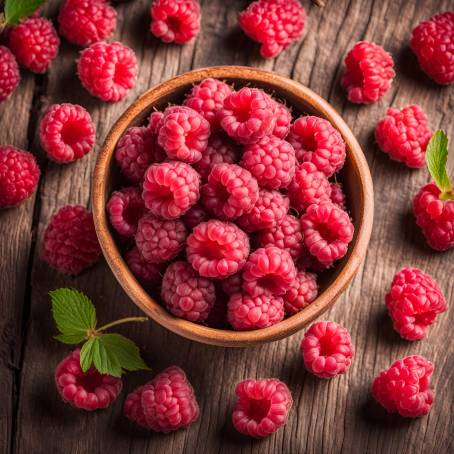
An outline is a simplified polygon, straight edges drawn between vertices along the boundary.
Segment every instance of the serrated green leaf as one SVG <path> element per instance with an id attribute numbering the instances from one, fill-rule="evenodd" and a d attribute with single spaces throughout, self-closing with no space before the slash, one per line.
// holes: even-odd
<path id="1" fill-rule="evenodd" d="M 434 133 L 427 146 L 426 151 L 426 161 L 430 174 L 443 194 L 452 190 L 452 185 L 449 179 L 446 168 L 448 155 L 448 137 L 444 131 L 439 130 Z"/>
<path id="2" fill-rule="evenodd" d="M 83 342 L 86 336 L 85 333 L 76 333 L 74 334 L 61 334 L 54 336 L 55 339 L 65 344 L 74 345 Z"/>
<path id="3" fill-rule="evenodd" d="M 83 372 L 87 372 L 93 364 L 93 358 L 95 349 L 94 346 L 98 341 L 98 337 L 93 337 L 86 341 L 83 345 L 80 352 L 80 365 L 83 371 Z"/>
<path id="4" fill-rule="evenodd" d="M 23 19 L 29 16 L 33 13 L 43 4 L 48 0 L 6 0 L 5 3 L 5 8 L 4 8 L 6 24 L 17 24 Z"/>
<path id="5" fill-rule="evenodd" d="M 102 374 L 108 374 L 117 377 L 121 377 L 123 371 L 120 364 L 118 359 L 114 353 L 106 347 L 106 346 L 101 340 L 103 336 L 99 336 L 94 338 L 95 340 L 93 344 L 93 362 L 97 370 Z"/>

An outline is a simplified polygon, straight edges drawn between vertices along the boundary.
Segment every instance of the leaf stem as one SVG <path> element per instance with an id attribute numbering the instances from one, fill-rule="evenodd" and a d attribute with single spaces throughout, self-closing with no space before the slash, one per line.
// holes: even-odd
<path id="1" fill-rule="evenodd" d="M 101 332 L 106 330 L 114 326 L 115 326 L 126 323 L 133 322 L 143 322 L 148 321 L 148 317 L 126 317 L 128 318 L 123 318 L 113 322 L 111 322 L 96 329 L 96 332 Z"/>
<path id="2" fill-rule="evenodd" d="M 450 190 L 442 192 L 439 197 L 441 201 L 442 200 L 445 201 L 454 200 L 454 190 L 452 189 L 450 189 Z"/>

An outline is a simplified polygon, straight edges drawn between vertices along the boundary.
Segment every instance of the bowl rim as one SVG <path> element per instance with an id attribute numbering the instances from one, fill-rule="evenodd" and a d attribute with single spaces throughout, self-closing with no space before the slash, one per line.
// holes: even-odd
<path id="1" fill-rule="evenodd" d="M 241 347 L 279 340 L 297 332 L 332 306 L 346 288 L 357 272 L 365 256 L 372 231 L 374 209 L 373 184 L 368 164 L 360 146 L 351 130 L 342 118 L 330 104 L 311 90 L 300 83 L 278 74 L 255 68 L 239 66 L 216 66 L 193 70 L 170 79 L 151 88 L 135 100 L 112 126 L 99 152 L 94 172 L 92 191 L 92 204 L 95 228 L 105 258 L 115 277 L 132 301 L 153 320 L 173 332 L 188 339 L 212 345 L 235 347 Z M 359 177 L 360 203 L 359 215 L 355 219 L 355 237 L 350 246 L 349 256 L 332 282 L 310 305 L 300 312 L 270 327 L 251 331 L 237 331 L 212 328 L 175 317 L 169 313 L 145 291 L 129 269 L 122 257 L 110 230 L 105 208 L 108 176 L 116 145 L 125 130 L 151 106 L 164 96 L 169 95 L 181 85 L 194 84 L 207 77 L 222 79 L 237 79 L 273 85 L 281 91 L 286 91 L 300 98 L 317 110 L 337 128 L 346 142 L 351 163 Z"/>

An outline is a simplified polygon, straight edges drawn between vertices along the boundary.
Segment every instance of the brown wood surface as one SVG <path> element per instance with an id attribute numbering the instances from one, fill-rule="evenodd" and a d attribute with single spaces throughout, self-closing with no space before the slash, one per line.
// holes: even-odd
<path id="1" fill-rule="evenodd" d="M 273 61 L 265 61 L 259 58 L 256 45 L 243 36 L 237 25 L 236 15 L 248 2 L 244 0 L 201 0 L 203 15 L 202 31 L 196 41 L 182 47 L 162 44 L 149 36 L 148 0 L 137 0 L 118 6 L 119 24 L 116 37 L 134 48 L 141 63 L 138 84 L 123 102 L 114 105 L 101 103 L 88 95 L 78 84 L 74 62 L 79 49 L 64 43 L 59 57 L 47 75 L 34 78 L 24 72 L 23 83 L 11 99 L 0 105 L 0 143 L 10 143 L 28 148 L 40 157 L 43 173 L 38 196 L 20 207 L 0 213 L 0 388 L 3 399 L 0 411 L 0 445 L 4 452 L 34 453 L 163 453 L 197 452 L 300 453 L 449 453 L 454 451 L 453 386 L 454 354 L 452 337 L 453 309 L 442 315 L 427 339 L 416 343 L 404 342 L 393 332 L 382 301 L 394 273 L 405 264 L 422 267 L 439 281 L 449 303 L 453 302 L 454 251 L 442 254 L 433 253 L 425 245 L 410 213 L 410 199 L 428 179 L 426 170 L 412 171 L 390 161 L 374 144 L 372 130 L 389 105 L 400 107 L 417 102 L 428 112 L 433 128 L 442 127 L 454 138 L 452 115 L 454 103 L 453 87 L 439 88 L 422 74 L 407 44 L 412 26 L 439 11 L 454 8 L 451 0 L 329 0 L 323 9 L 303 0 L 309 18 L 304 39 Z M 89 204 L 91 176 L 97 152 L 68 167 L 45 162 L 37 142 L 36 125 L 41 111 L 52 102 L 79 102 L 89 109 L 98 127 L 98 147 L 121 112 L 141 93 L 153 85 L 192 68 L 225 64 L 249 65 L 277 71 L 308 86 L 335 105 L 355 134 L 366 153 L 375 184 L 375 225 L 365 264 L 347 291 L 326 316 L 349 328 L 358 353 L 347 375 L 328 381 L 317 380 L 305 372 L 298 350 L 301 333 L 275 343 L 251 349 L 227 349 L 200 345 L 181 338 L 152 323 L 122 330 L 139 343 L 149 364 L 157 371 L 174 363 L 184 368 L 195 388 L 201 407 L 201 419 L 188 430 L 168 435 L 148 434 L 123 419 L 121 397 L 110 410 L 89 414 L 71 409 L 58 399 L 53 383 L 53 369 L 69 349 L 52 340 L 54 330 L 47 291 L 65 285 L 77 286 L 96 301 L 100 322 L 140 313 L 119 287 L 104 261 L 78 278 L 67 278 L 52 271 L 39 259 L 38 250 L 44 227 L 56 209 L 68 203 Z M 436 402 L 429 417 L 411 421 L 388 416 L 370 400 L 369 387 L 375 374 L 396 359 L 411 354 L 423 354 L 436 364 L 432 384 L 436 391 Z M 287 382 L 296 401 L 287 426 L 264 441 L 252 441 L 236 434 L 230 422 L 234 384 L 248 377 L 278 377 Z M 384 99 L 370 107 L 349 105 L 339 84 L 343 55 L 360 38 L 383 44 L 395 56 L 397 77 Z M 150 378 L 147 373 L 132 373 L 126 377 L 124 394 Z M 53 0 L 45 12 L 55 17 L 59 1 Z M 454 172 L 454 152 L 449 165 Z"/>

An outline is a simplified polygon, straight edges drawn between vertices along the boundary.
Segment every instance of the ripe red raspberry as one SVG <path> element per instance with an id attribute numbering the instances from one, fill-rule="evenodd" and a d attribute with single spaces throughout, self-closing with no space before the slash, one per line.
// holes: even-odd
<path id="1" fill-rule="evenodd" d="M 13 27 L 9 34 L 9 47 L 14 54 L 18 63 L 34 73 L 42 73 L 46 72 L 58 53 L 60 42 L 52 22 L 44 18 L 39 17 L 37 18 L 31 18 L 27 19 L 18 25 Z"/>
<path id="2" fill-rule="evenodd" d="M 152 263 L 146 260 L 145 259 L 140 252 L 137 247 L 135 247 L 127 252 L 125 256 L 126 263 L 131 271 L 138 280 L 145 286 L 149 286 L 160 283 L 162 279 L 162 275 L 161 274 L 162 268 L 157 264 Z"/>
<path id="3" fill-rule="evenodd" d="M 148 384 L 139 387 L 132 392 L 128 394 L 123 407 L 123 411 L 126 417 L 137 424 L 145 428 L 149 428 L 146 421 L 145 416 L 143 409 L 141 400 L 143 391 L 150 388 L 150 384 Z"/>
<path id="4" fill-rule="evenodd" d="M 203 80 L 198 84 L 194 86 L 184 102 L 184 105 L 200 113 L 210 124 L 212 130 L 216 129 L 219 125 L 218 124 L 217 112 L 223 107 L 224 100 L 232 93 L 232 88 L 224 82 L 213 78 L 208 78 Z"/>
<path id="5" fill-rule="evenodd" d="M 111 224 L 120 235 L 127 237 L 133 237 L 137 231 L 137 226 L 139 221 L 145 213 L 145 208 L 140 189 L 136 187 L 129 187 L 121 190 L 113 192 L 106 206 L 110 221 Z"/>
<path id="6" fill-rule="evenodd" d="M 235 164 L 223 164 L 215 164 L 208 178 L 208 183 L 202 186 L 202 193 L 201 197 L 204 207 L 218 218 L 224 220 L 231 220 L 236 219 L 243 214 L 251 211 L 258 199 L 259 191 L 258 185 L 256 180 L 249 171 Z"/>
<path id="7" fill-rule="evenodd" d="M 261 44 L 260 53 L 264 58 L 273 58 L 277 56 L 285 49 L 301 37 L 304 29 L 305 19 L 305 11 L 298 0 L 256 0 L 240 13 L 239 18 L 239 23 L 244 32 L 252 39 Z"/>
<path id="8" fill-rule="evenodd" d="M 195 227 L 201 223 L 209 220 L 209 217 L 205 210 L 198 203 L 196 205 L 190 208 L 182 218 L 188 230 L 192 230 Z"/>
<path id="9" fill-rule="evenodd" d="M 241 293 L 242 289 L 243 282 L 241 273 L 236 273 L 221 281 L 221 287 L 223 291 L 226 295 L 231 296 L 236 293 Z"/>
<path id="10" fill-rule="evenodd" d="M 98 41 L 106 40 L 112 35 L 116 28 L 117 16 L 116 10 L 105 0 L 66 0 L 61 6 L 58 18 L 60 34 L 66 38 L 71 43 L 81 46 L 88 46 Z"/>
<path id="11" fill-rule="evenodd" d="M 292 146 L 284 140 L 274 136 L 267 136 L 256 143 L 245 146 L 241 162 L 242 166 L 251 172 L 252 175 L 256 178 L 259 185 L 266 188 L 273 189 L 286 188 L 290 183 L 295 173 L 295 166 L 296 160 L 295 155 L 295 151 Z"/>
<path id="12" fill-rule="evenodd" d="M 429 183 L 421 188 L 419 192 L 415 197 L 413 201 L 413 211 L 418 225 L 421 229 L 430 247 L 435 250 L 440 251 L 444 251 L 454 247 L 454 200 L 450 200 L 444 201 L 440 199 L 441 192 L 435 183 Z"/>
<path id="13" fill-rule="evenodd" d="M 258 232 L 257 241 L 260 247 L 274 246 L 288 251 L 293 259 L 296 260 L 301 256 L 303 249 L 303 237 L 301 229 L 300 220 L 293 216 L 294 215 L 287 214 L 283 219 L 281 223 L 270 229 L 265 229 Z"/>
<path id="14" fill-rule="evenodd" d="M 242 269 L 248 257 L 250 249 L 248 236 L 239 228 L 234 224 L 213 219 L 206 222 L 204 222 L 195 227 L 187 240 L 187 247 L 186 252 L 188 261 L 192 266 L 201 276 L 213 278 L 224 278 L 233 275 Z"/>
<path id="15" fill-rule="evenodd" d="M 320 378 L 331 378 L 346 372 L 352 361 L 354 354 L 354 348 L 348 331 L 343 327 L 334 322 L 328 321 L 323 321 L 312 324 L 305 334 L 300 347 L 307 370 Z"/>
<path id="16" fill-rule="evenodd" d="M 454 12 L 451 11 L 438 14 L 426 21 L 420 23 L 412 32 L 412 36 L 410 46 L 417 56 L 420 65 L 424 72 L 438 84 L 446 85 L 451 84 L 454 80 Z"/>
<path id="17" fill-rule="evenodd" d="M 323 266 L 328 267 L 346 255 L 349 244 L 353 238 L 354 231 L 354 227 L 347 213 L 336 205 L 330 202 L 325 202 L 320 204 L 314 204 L 309 206 L 306 212 L 301 218 L 301 226 L 305 245 L 309 253 L 315 257 Z"/>
<path id="18" fill-rule="evenodd" d="M 402 162 L 411 168 L 421 168 L 425 166 L 425 153 L 427 145 L 432 135 L 427 116 L 420 106 L 416 105 L 409 105 L 401 110 L 390 108 L 388 109 L 385 117 L 378 122 L 375 131 L 375 138 L 380 148 L 383 152 L 388 153 L 391 158 L 399 162 Z"/>
<path id="19" fill-rule="evenodd" d="M 157 134 L 159 130 L 160 124 L 164 115 L 163 112 L 157 111 L 153 111 L 150 115 L 148 121 L 148 127 L 152 133 L 157 135 Z"/>
<path id="20" fill-rule="evenodd" d="M 386 303 L 389 314 L 393 322 L 394 329 L 405 339 L 414 341 L 426 337 L 429 328 L 436 320 L 437 315 L 446 311 L 447 307 L 446 301 L 444 296 L 434 279 L 431 276 L 416 268 L 404 268 L 395 275 L 390 289 L 386 296 Z"/>
<path id="21" fill-rule="evenodd" d="M 40 170 L 37 164 L 34 156 L 30 153 L 8 145 L 0 145 L 0 208 L 5 208 L 14 206 L 31 196 L 37 187 L 40 175 Z"/>
<path id="22" fill-rule="evenodd" d="M 292 315 L 298 312 L 307 306 L 313 301 L 314 301 L 318 294 L 318 288 L 315 274 L 303 271 L 299 271 L 297 274 L 295 279 L 283 297 L 284 307 L 286 314 Z"/>
<path id="23" fill-rule="evenodd" d="M 275 432 L 287 423 L 289 413 L 293 404 L 292 396 L 287 386 L 282 382 L 277 379 L 263 379 L 255 380 L 249 379 L 239 383 L 236 387 L 235 392 L 238 399 L 235 404 L 232 416 L 233 425 L 238 432 L 257 438 L 263 438 Z"/>
<path id="24" fill-rule="evenodd" d="M 19 84 L 21 78 L 18 66 L 16 59 L 9 49 L 5 47 L 0 45 L 0 103 L 6 99 L 12 94 Z"/>
<path id="25" fill-rule="evenodd" d="M 59 271 L 71 275 L 76 275 L 80 273 L 85 269 L 93 265 L 99 258 L 101 254 L 101 249 L 99 245 L 94 226 L 92 213 L 87 211 L 84 207 L 76 205 L 69 205 L 62 208 L 56 213 L 52 217 L 44 233 L 41 249 L 41 256 L 50 265 Z"/>
<path id="26" fill-rule="evenodd" d="M 210 124 L 204 117 L 193 109 L 182 106 L 171 106 L 165 110 L 160 124 L 158 136 L 158 143 L 166 152 L 169 158 L 183 161 L 187 163 L 194 163 L 200 160 L 207 147 L 208 141 L 210 134 Z"/>
<path id="27" fill-rule="evenodd" d="M 268 247 L 258 249 L 250 255 L 244 267 L 242 276 L 243 280 L 243 288 L 249 295 L 256 296 L 265 294 L 278 295 L 284 295 L 290 287 L 296 276 L 296 269 L 290 254 L 286 251 L 273 246 L 266 246 Z"/>
<path id="28" fill-rule="evenodd" d="M 231 138 L 243 144 L 250 144 L 255 143 L 264 137 L 271 134 L 274 129 L 276 121 L 274 115 L 274 101 L 262 90 L 255 88 L 244 87 L 237 91 L 232 92 L 224 101 L 224 107 L 218 111 L 218 119 L 221 126 Z"/>
<path id="29" fill-rule="evenodd" d="M 62 360 L 57 366 L 55 373 L 55 381 L 58 392 L 64 401 L 74 407 L 90 411 L 107 408 L 114 402 L 120 393 L 122 388 L 122 380 L 113 376 L 105 374 L 100 374 L 96 369 L 92 368 L 86 372 L 83 372 L 80 365 L 80 349 L 76 349 Z"/>
<path id="30" fill-rule="evenodd" d="M 241 228 L 247 232 L 252 232 L 264 229 L 270 229 L 280 224 L 287 213 L 289 206 L 289 199 L 279 192 L 262 189 L 259 192 L 259 197 L 252 210 L 248 213 L 242 215 L 237 221 Z"/>
<path id="31" fill-rule="evenodd" d="M 338 130 L 333 127 L 329 121 L 315 116 L 301 116 L 292 124 L 288 140 L 294 148 L 297 160 L 301 163 L 306 162 L 311 162 L 316 166 L 318 170 L 324 173 L 327 177 L 331 176 L 342 168 L 345 162 L 346 154 L 346 148 L 344 140 Z"/>
<path id="32" fill-rule="evenodd" d="M 272 135 L 281 139 L 285 139 L 289 132 L 292 120 L 292 115 L 290 109 L 284 104 L 275 100 L 274 106 L 275 126 L 273 130 Z"/>
<path id="33" fill-rule="evenodd" d="M 78 61 L 78 73 L 80 81 L 90 94 L 104 101 L 117 102 L 124 98 L 130 89 L 134 87 L 137 75 L 137 62 L 135 54 L 133 50 L 119 42 L 108 43 L 102 42 L 98 42 L 83 50 Z"/>
<path id="34" fill-rule="evenodd" d="M 331 201 L 336 205 L 340 207 L 341 209 L 346 210 L 347 204 L 346 200 L 346 196 L 344 192 L 340 183 L 331 183 Z"/>
<path id="35" fill-rule="evenodd" d="M 310 270 L 316 273 L 320 273 L 326 270 L 326 266 L 321 263 L 315 256 L 311 255 L 303 243 L 301 255 L 298 258 L 297 263 L 299 268 L 306 270 Z"/>
<path id="36" fill-rule="evenodd" d="M 158 164 L 152 164 L 145 173 L 143 184 L 143 192 L 142 196 L 145 202 L 145 206 L 156 216 L 166 219 L 174 219 L 180 217 L 196 204 L 200 195 L 200 176 L 192 167 L 185 163 L 176 161 L 171 161 Z"/>
<path id="37" fill-rule="evenodd" d="M 161 296 L 168 310 L 175 316 L 194 322 L 202 322 L 206 320 L 212 307 L 216 299 L 216 295 L 214 283 L 207 278 L 199 276 L 189 263 L 182 261 L 178 261 L 171 264 L 167 269 L 164 275 L 162 282 Z"/>
<path id="38" fill-rule="evenodd" d="M 284 319 L 284 304 L 282 298 L 277 296 L 264 294 L 253 296 L 247 294 L 235 293 L 230 297 L 227 308 L 227 319 L 231 326 L 236 330 L 252 330 L 265 328 L 274 325 Z"/>
<path id="39" fill-rule="evenodd" d="M 331 186 L 327 178 L 323 172 L 319 171 L 313 163 L 309 162 L 304 162 L 296 167 L 295 174 L 288 188 L 288 192 L 291 204 L 291 206 L 300 212 L 304 212 L 308 207 L 310 205 L 316 203 L 327 202 L 331 200 Z"/>
<path id="40" fill-rule="evenodd" d="M 415 355 L 394 362 L 389 369 L 383 370 L 375 379 L 372 385 L 372 395 L 376 401 L 380 403 L 389 413 L 397 413 L 404 417 L 420 417 L 428 414 L 434 401 L 434 392 L 429 388 L 430 382 L 430 378 L 433 372 L 433 364 L 421 356 Z"/>
<path id="41" fill-rule="evenodd" d="M 41 145 L 49 158 L 59 163 L 68 163 L 81 158 L 91 151 L 95 143 L 96 135 L 95 126 L 90 115 L 82 106 L 67 103 L 50 105 L 40 124 L 40 139 Z"/>
<path id="42" fill-rule="evenodd" d="M 136 244 L 140 252 L 147 261 L 154 263 L 159 263 L 169 261 L 176 257 L 183 249 L 186 241 L 187 233 L 185 226 L 182 221 L 178 219 L 172 220 L 164 220 L 156 218 L 151 215 L 146 215 L 139 220 L 135 238 Z"/>
<path id="43" fill-rule="evenodd" d="M 197 0 L 154 0 L 151 9 L 151 33 L 165 43 L 169 43 L 174 42 L 178 44 L 183 44 L 189 41 L 199 33 L 200 29 L 200 18 L 201 20 L 200 6 Z"/>
<path id="44" fill-rule="evenodd" d="M 345 59 L 345 70 L 342 79 L 342 85 L 347 91 L 348 100 L 354 103 L 372 103 L 378 101 L 389 89 L 395 74 L 393 69 L 394 63 L 390 54 L 377 44 L 365 41 L 360 41 L 350 50 Z"/>

